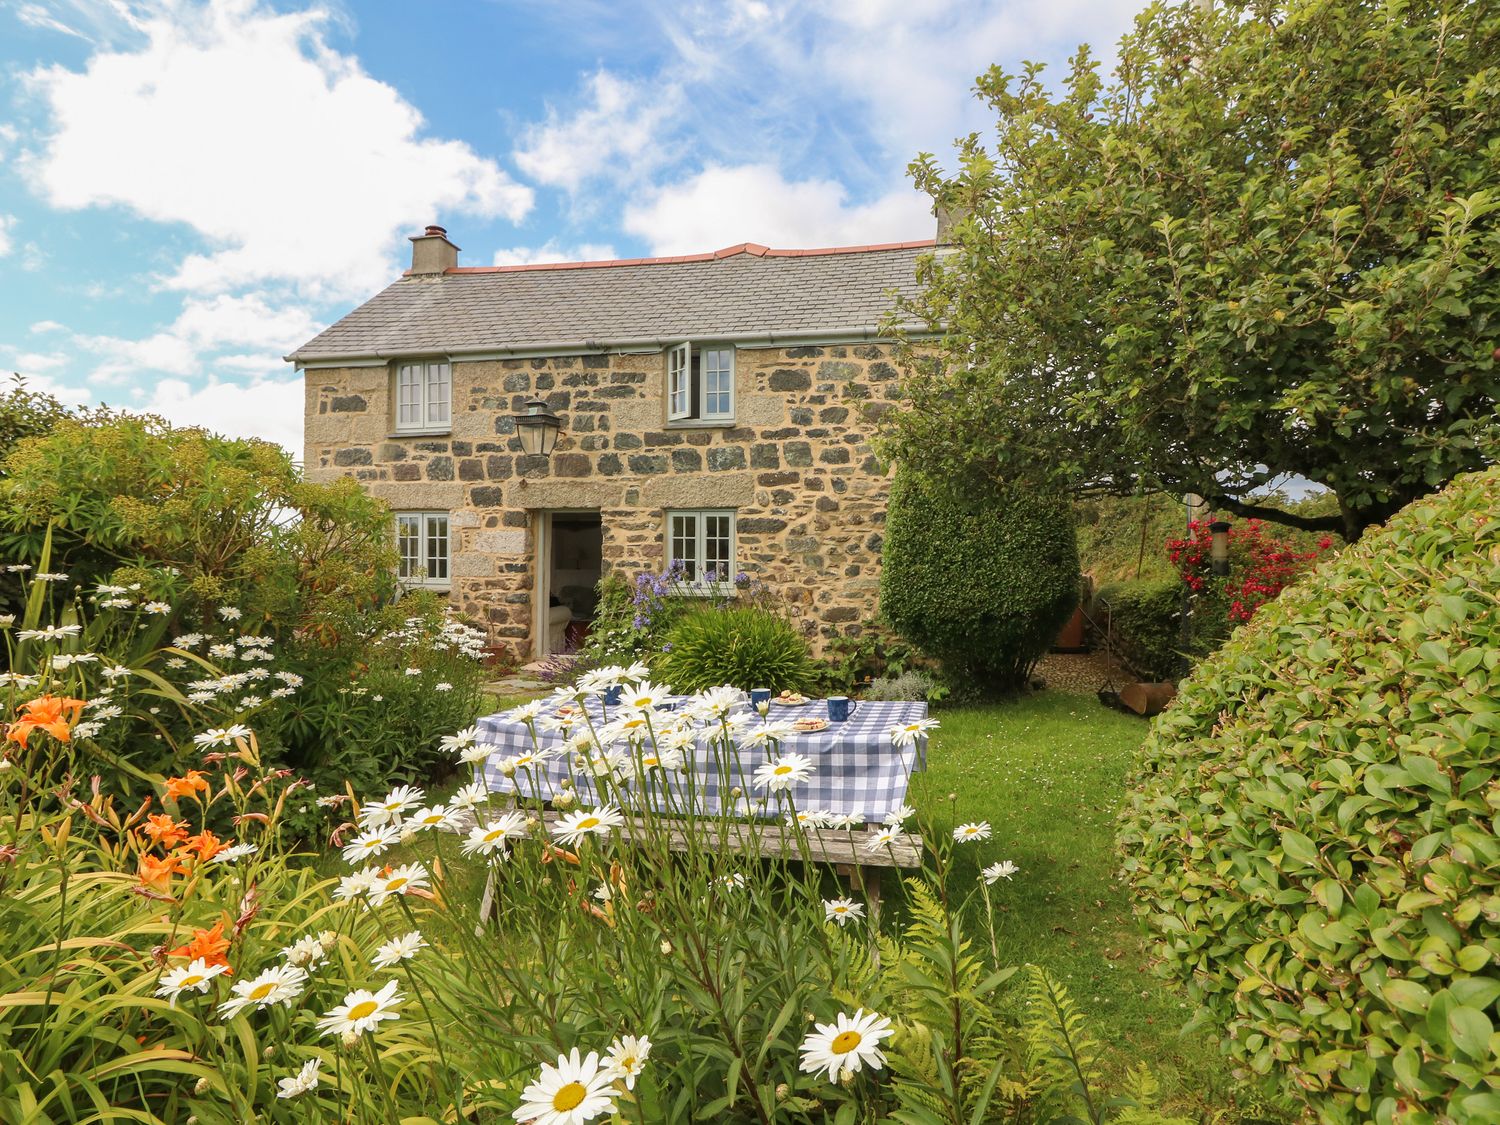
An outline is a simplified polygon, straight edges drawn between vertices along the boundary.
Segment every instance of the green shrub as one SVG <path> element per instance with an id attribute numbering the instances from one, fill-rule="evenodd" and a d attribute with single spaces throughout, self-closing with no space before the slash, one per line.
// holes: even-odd
<path id="1" fill-rule="evenodd" d="M 1124 582 L 1105 587 L 1096 594 L 1095 605 L 1104 607 L 1109 619 L 1109 645 L 1133 671 L 1147 680 L 1175 679 L 1180 670 L 1180 629 L 1183 582 L 1173 575 L 1168 578 Z"/>
<path id="2" fill-rule="evenodd" d="M 1500 636 L 1500 468 L 1460 478 L 1443 493 L 1417 502 L 1269 603 L 1197 669 L 1142 746 L 1121 838 L 1139 912 L 1153 931 L 1164 966 L 1202 1006 L 1200 1016 L 1221 1026 L 1228 1050 L 1257 1073 L 1283 1073 L 1323 1122 L 1500 1121 L 1500 1071 L 1494 1029 L 1500 986 L 1500 844 L 1496 838 Z"/>
<path id="3" fill-rule="evenodd" d="M 1001 493 L 989 485 L 965 486 L 904 471 L 895 479 L 889 502 L 881 584 L 882 615 L 906 638 L 942 662 L 951 677 L 985 691 L 1019 688 L 1077 604 L 1079 571 L 1074 520 L 1066 499 L 1035 493 Z"/>
<path id="4" fill-rule="evenodd" d="M 653 674 L 679 692 L 696 692 L 725 683 L 743 689 L 764 688 L 799 691 L 812 690 L 817 678 L 817 667 L 810 658 L 806 642 L 789 621 L 765 608 L 750 606 L 719 609 L 707 608 L 687 613 L 673 625 L 663 650 L 653 663 Z"/>

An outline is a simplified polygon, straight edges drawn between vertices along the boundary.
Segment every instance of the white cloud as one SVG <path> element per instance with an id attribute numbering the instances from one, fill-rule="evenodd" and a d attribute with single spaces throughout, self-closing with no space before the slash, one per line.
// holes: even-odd
<path id="1" fill-rule="evenodd" d="M 600 69 L 586 80 L 586 102 L 568 117 L 549 106 L 546 123 L 529 127 L 514 155 L 517 166 L 535 181 L 575 192 L 588 180 L 606 174 L 616 181 L 635 181 L 668 160 L 663 133 L 665 124 L 678 113 L 682 89 L 664 77 L 636 83 Z"/>
<path id="2" fill-rule="evenodd" d="M 0 214 L 0 257 L 7 256 L 14 247 L 12 233 L 17 221 L 13 216 Z"/>
<path id="3" fill-rule="evenodd" d="M 131 339 L 114 336 L 81 334 L 74 337 L 73 344 L 102 358 L 89 375 L 89 382 L 106 385 L 122 384 L 133 374 L 147 372 L 168 375 L 194 375 L 200 367 L 199 351 L 190 342 L 169 332 L 159 332 L 141 339 Z"/>
<path id="4" fill-rule="evenodd" d="M 241 296 L 221 295 L 206 299 L 192 298 L 185 300 L 183 310 L 169 331 L 203 349 L 222 346 L 261 347 L 269 353 L 284 354 L 315 335 L 320 327 L 303 305 L 292 303 L 274 308 L 262 294 L 253 293 Z"/>
<path id="5" fill-rule="evenodd" d="M 59 352 L 42 353 L 38 352 L 14 352 L 11 360 L 14 370 L 25 376 L 33 376 L 47 374 L 65 367 L 69 362 L 69 355 Z"/>
<path id="6" fill-rule="evenodd" d="M 161 415 L 177 425 L 202 427 L 230 437 L 257 437 L 282 444 L 300 460 L 303 446 L 304 391 L 301 377 L 256 380 L 248 385 L 216 381 L 197 387 L 179 379 L 163 379 L 155 384 L 149 395 L 132 408 Z"/>
<path id="7" fill-rule="evenodd" d="M 712 250 L 747 241 L 780 248 L 803 248 L 916 240 L 931 237 L 935 228 L 927 197 L 909 189 L 897 189 L 866 204 L 849 204 L 845 187 L 834 180 L 788 181 L 771 165 L 756 164 L 733 167 L 710 167 L 684 183 L 662 189 L 652 199 L 626 207 L 625 228 L 648 241 L 654 254 L 666 255 Z"/>
<path id="8" fill-rule="evenodd" d="M 60 208 L 118 205 L 156 222 L 185 224 L 215 247 L 210 253 L 189 255 L 165 282 L 171 288 L 212 293 L 271 280 L 292 282 L 305 296 L 350 300 L 388 281 L 402 235 L 455 212 L 517 220 L 532 206 L 532 192 L 463 142 L 424 137 L 422 116 L 391 86 L 365 75 L 357 59 L 329 48 L 321 32 L 330 15 L 323 8 L 280 15 L 249 0 L 223 0 L 201 7 L 172 3 L 143 22 L 144 45 L 95 54 L 80 73 L 59 65 L 36 70 L 28 79 L 50 110 L 52 133 L 25 163 L 47 201 Z"/>
<path id="9" fill-rule="evenodd" d="M 40 4 L 30 3 L 23 3 L 16 8 L 16 16 L 21 23 L 34 28 L 53 31 L 66 35 L 84 39 L 89 38 L 74 28 L 62 22 Z"/>
<path id="10" fill-rule="evenodd" d="M 540 247 L 517 247 L 503 248 L 495 252 L 493 264 L 497 266 L 542 264 L 549 263 L 609 260 L 618 257 L 612 245 L 585 243 L 567 247 L 554 240 L 550 240 Z"/>
<path id="11" fill-rule="evenodd" d="M 42 320 L 32 323 L 29 327 L 30 332 L 36 334 L 47 333 L 66 330 L 66 326 L 59 322 L 52 320 Z"/>

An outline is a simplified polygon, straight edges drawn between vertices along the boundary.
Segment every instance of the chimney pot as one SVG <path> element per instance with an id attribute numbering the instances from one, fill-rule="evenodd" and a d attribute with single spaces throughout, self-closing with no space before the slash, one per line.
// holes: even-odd
<path id="1" fill-rule="evenodd" d="M 432 223 L 425 228 L 425 236 L 441 236 L 445 237 L 447 233 L 446 228 Z"/>

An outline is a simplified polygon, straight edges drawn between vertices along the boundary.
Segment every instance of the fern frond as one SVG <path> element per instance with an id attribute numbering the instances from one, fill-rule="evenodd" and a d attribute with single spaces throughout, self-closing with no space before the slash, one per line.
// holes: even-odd
<path id="1" fill-rule="evenodd" d="M 1098 1125 L 1104 1120 L 1103 1109 L 1096 1091 L 1102 1047 L 1087 1031 L 1082 1013 L 1078 1010 L 1066 988 L 1039 966 L 1029 965 L 1027 969 L 1026 1006 L 1022 1024 L 1032 1066 L 1047 1079 L 1052 1092 L 1067 1094 L 1088 1121 Z"/>

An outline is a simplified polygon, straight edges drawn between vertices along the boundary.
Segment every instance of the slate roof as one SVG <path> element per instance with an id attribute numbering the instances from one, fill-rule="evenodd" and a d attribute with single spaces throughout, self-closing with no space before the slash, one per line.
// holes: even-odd
<path id="1" fill-rule="evenodd" d="M 684 339 L 769 340 L 874 332 L 893 303 L 891 291 L 915 295 L 915 260 L 934 245 L 931 241 L 820 250 L 772 250 L 750 243 L 709 254 L 595 263 L 451 269 L 440 275 L 404 276 L 285 358 L 296 363 L 420 354 L 576 348 L 584 350 L 623 345 L 656 346 Z"/>

